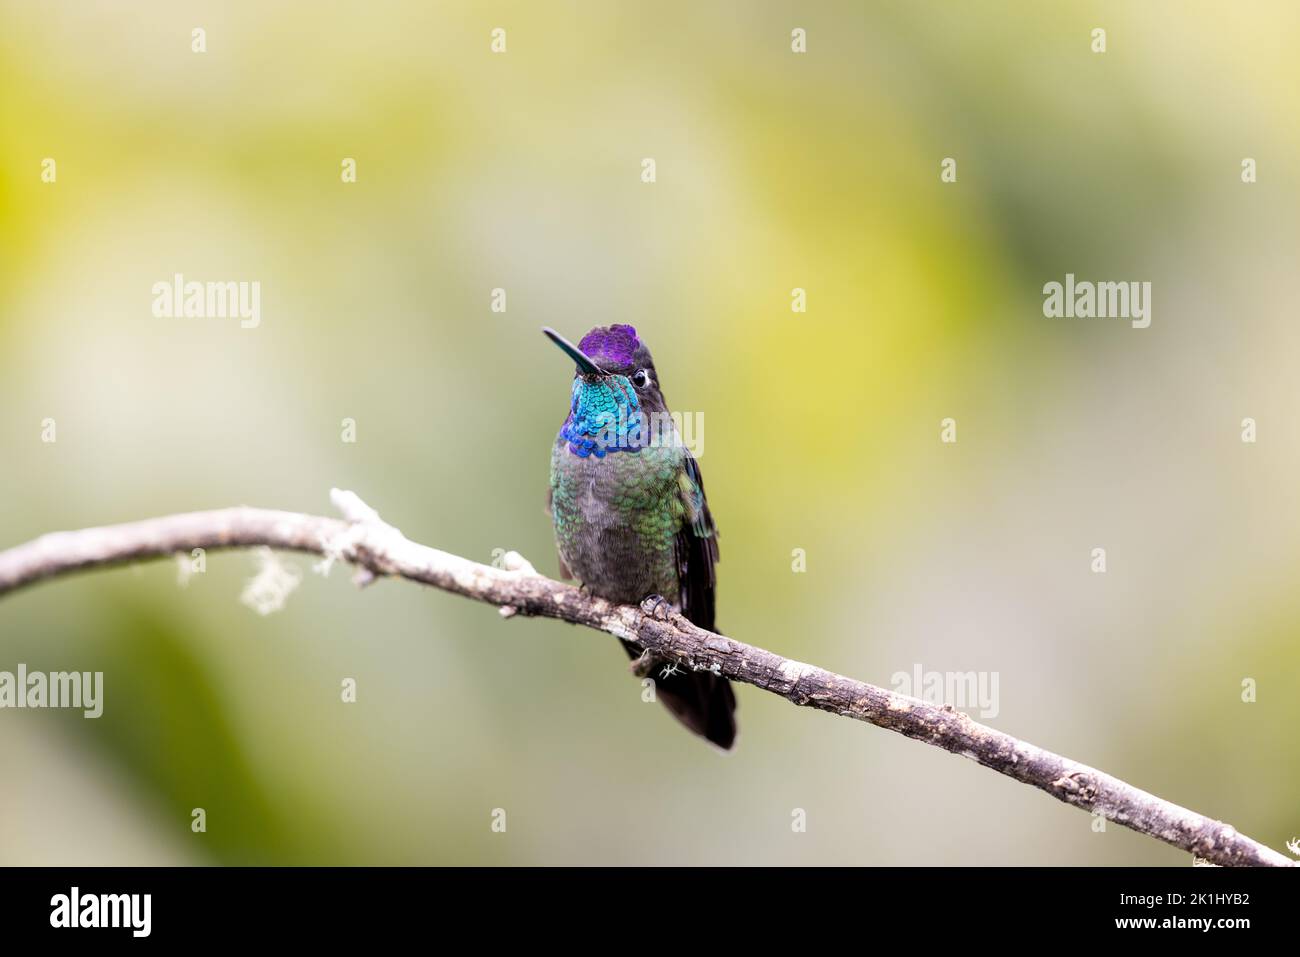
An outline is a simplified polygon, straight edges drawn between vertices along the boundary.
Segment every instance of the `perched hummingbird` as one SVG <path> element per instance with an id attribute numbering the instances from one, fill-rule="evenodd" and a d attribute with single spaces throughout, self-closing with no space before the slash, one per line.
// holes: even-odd
<path id="1" fill-rule="evenodd" d="M 667 408 L 651 355 L 631 325 L 592 328 L 576 347 L 550 328 L 542 331 L 576 363 L 569 410 L 552 451 L 549 502 L 563 577 L 576 578 L 593 594 L 618 603 L 639 604 L 651 598 L 656 609 L 669 605 L 702 629 L 714 630 L 717 533 L 705 496 L 699 465 L 682 443 Z M 726 750 L 732 746 L 736 733 L 734 696 L 728 680 L 706 671 L 694 672 L 653 661 L 656 696 L 684 726 Z M 634 660 L 644 653 L 639 644 L 622 642 Z"/>

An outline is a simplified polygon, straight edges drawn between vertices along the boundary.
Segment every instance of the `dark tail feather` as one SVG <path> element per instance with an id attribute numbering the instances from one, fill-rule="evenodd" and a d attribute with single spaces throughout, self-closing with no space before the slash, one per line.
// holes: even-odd
<path id="1" fill-rule="evenodd" d="M 727 679 L 706 671 L 692 672 L 679 669 L 664 675 L 665 665 L 656 665 L 651 676 L 655 682 L 655 695 L 680 722 L 692 731 L 724 749 L 730 750 L 735 740 L 737 728 L 734 715 L 736 702 L 730 683 Z M 642 650 L 635 644 L 624 641 L 623 645 L 633 659 L 640 657 Z"/>

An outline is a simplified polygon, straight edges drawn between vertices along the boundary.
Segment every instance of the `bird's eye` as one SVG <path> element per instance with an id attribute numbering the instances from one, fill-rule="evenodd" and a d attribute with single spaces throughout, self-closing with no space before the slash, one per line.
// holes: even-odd
<path id="1" fill-rule="evenodd" d="M 649 376 L 646 370 L 638 370 L 630 379 L 636 388 L 644 388 L 649 381 Z"/>

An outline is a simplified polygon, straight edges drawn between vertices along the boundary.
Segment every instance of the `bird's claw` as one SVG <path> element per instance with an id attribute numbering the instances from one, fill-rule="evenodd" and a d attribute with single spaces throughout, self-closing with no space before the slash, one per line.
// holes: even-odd
<path id="1" fill-rule="evenodd" d="M 662 596 L 657 594 L 652 594 L 643 600 L 640 607 L 644 614 L 658 620 L 667 620 L 672 609 L 670 602 Z"/>

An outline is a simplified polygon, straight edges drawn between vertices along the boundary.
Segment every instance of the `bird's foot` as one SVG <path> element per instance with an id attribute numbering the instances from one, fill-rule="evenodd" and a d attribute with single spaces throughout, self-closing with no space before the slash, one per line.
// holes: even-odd
<path id="1" fill-rule="evenodd" d="M 641 601 L 640 607 L 643 613 L 658 620 L 667 620 L 673 608 L 670 602 L 661 595 L 651 594 Z"/>

